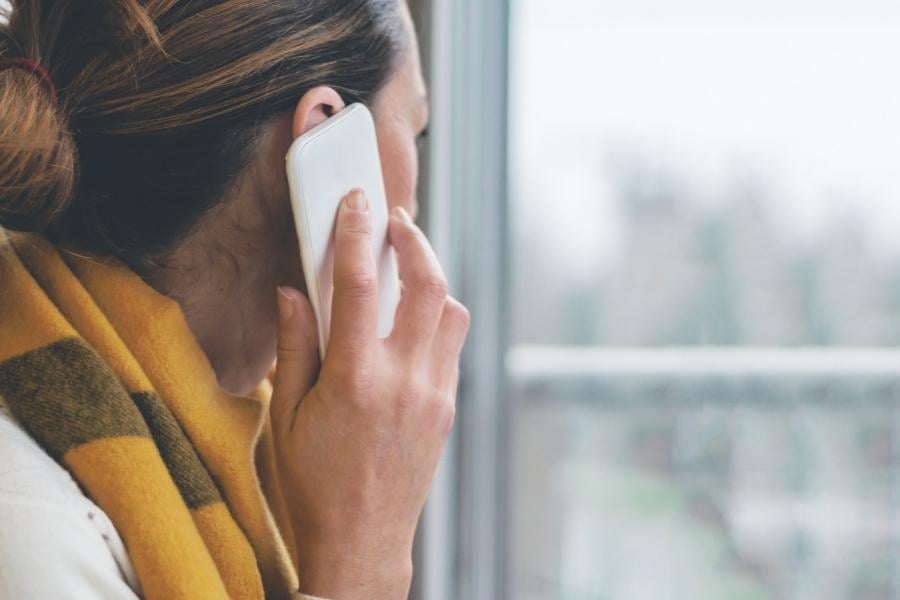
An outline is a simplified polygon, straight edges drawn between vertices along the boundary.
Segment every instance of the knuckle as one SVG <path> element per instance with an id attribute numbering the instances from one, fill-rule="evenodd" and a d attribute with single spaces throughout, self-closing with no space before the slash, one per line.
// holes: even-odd
<path id="1" fill-rule="evenodd" d="M 404 415 L 413 411 L 421 402 L 422 395 L 419 389 L 415 386 L 409 386 L 403 389 L 402 389 L 397 398 L 397 407 L 399 412 Z"/>
<path id="2" fill-rule="evenodd" d="M 339 286 L 336 286 L 341 293 L 352 298 L 361 299 L 370 299 L 374 297 L 377 291 L 377 282 L 375 274 L 370 271 L 350 273 L 343 277 Z"/>
<path id="3" fill-rule="evenodd" d="M 429 407 L 435 405 L 440 396 L 439 391 L 428 382 L 420 378 L 413 378 L 403 387 L 399 397 L 399 404 L 406 409 L 410 409 L 414 407 Z"/>
<path id="4" fill-rule="evenodd" d="M 451 432 L 455 422 L 456 412 L 456 406 L 455 399 L 445 397 L 440 404 L 437 419 L 438 420 L 437 425 L 441 434 L 445 437 Z"/>
<path id="5" fill-rule="evenodd" d="M 332 370 L 333 377 L 329 378 L 328 387 L 333 390 L 334 395 L 343 399 L 351 406 L 358 410 L 368 410 L 375 404 L 372 381 L 366 368 L 345 363 L 337 366 Z"/>
<path id="6" fill-rule="evenodd" d="M 396 232 L 399 240 L 403 242 L 413 242 L 419 239 L 420 230 L 413 224 L 399 222 L 400 226 Z"/>
<path id="7" fill-rule="evenodd" d="M 357 212 L 346 212 L 343 216 L 341 229 L 343 233 L 350 237 L 367 237 L 371 234 L 372 226 L 368 214 Z"/>
<path id="8" fill-rule="evenodd" d="M 456 413 L 456 399 L 445 389 L 436 385 L 427 378 L 413 378 L 408 380 L 400 388 L 394 406 L 394 410 L 397 417 L 404 421 L 411 420 L 420 423 L 425 430 L 443 438 L 449 435 L 455 421 Z"/>
<path id="9" fill-rule="evenodd" d="M 402 221 L 397 222 L 401 225 L 398 229 L 398 234 L 403 238 L 407 240 L 414 240 L 419 238 L 419 234 L 422 233 L 418 226 L 414 223 L 409 223 Z"/>
<path id="10" fill-rule="evenodd" d="M 407 388 L 409 395 L 415 398 L 418 403 L 427 403 L 427 401 L 430 396 L 431 392 L 429 383 L 425 377 L 421 375 L 415 375 L 410 381 Z"/>
<path id="11" fill-rule="evenodd" d="M 442 276 L 433 274 L 429 274 L 422 277 L 418 285 L 420 292 L 425 298 L 441 302 L 446 301 L 449 291 L 448 281 Z"/>
<path id="12" fill-rule="evenodd" d="M 403 224 L 395 231 L 391 230 L 391 240 L 400 255 L 407 260 L 418 260 L 423 256 L 427 256 L 430 251 L 430 244 L 424 233 L 414 224 Z"/>
<path id="13" fill-rule="evenodd" d="M 471 316 L 469 311 L 466 307 L 456 300 L 452 298 L 449 298 L 445 309 L 450 318 L 457 324 L 458 329 L 465 333 L 467 332 L 471 324 Z"/>
<path id="14" fill-rule="evenodd" d="M 295 341 L 291 340 L 289 341 L 279 337 L 277 344 L 277 355 L 279 363 L 283 365 L 295 363 L 302 358 L 302 347 Z"/>

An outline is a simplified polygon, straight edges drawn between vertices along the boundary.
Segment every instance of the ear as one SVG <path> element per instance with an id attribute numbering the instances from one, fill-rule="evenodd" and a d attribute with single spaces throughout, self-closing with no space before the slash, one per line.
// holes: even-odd
<path id="1" fill-rule="evenodd" d="M 292 133 L 294 140 L 329 118 L 344 108 L 345 104 L 339 94 L 332 88 L 325 86 L 319 86 L 308 91 L 299 101 L 294 112 L 292 122 Z"/>

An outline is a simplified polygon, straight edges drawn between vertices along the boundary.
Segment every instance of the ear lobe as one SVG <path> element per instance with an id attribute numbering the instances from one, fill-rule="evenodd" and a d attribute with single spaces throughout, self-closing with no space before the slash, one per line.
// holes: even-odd
<path id="1" fill-rule="evenodd" d="M 295 139 L 339 112 L 346 106 L 338 91 L 326 86 L 319 86 L 308 91 L 300 100 L 295 109 L 292 121 L 292 135 Z"/>

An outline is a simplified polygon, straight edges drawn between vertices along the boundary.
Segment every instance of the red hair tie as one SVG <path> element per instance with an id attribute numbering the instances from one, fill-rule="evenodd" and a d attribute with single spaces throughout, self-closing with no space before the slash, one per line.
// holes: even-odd
<path id="1" fill-rule="evenodd" d="M 27 70 L 38 76 L 51 94 L 56 98 L 56 88 L 50 75 L 46 69 L 36 61 L 26 58 L 11 58 L 0 60 L 0 67 L 19 68 Z"/>

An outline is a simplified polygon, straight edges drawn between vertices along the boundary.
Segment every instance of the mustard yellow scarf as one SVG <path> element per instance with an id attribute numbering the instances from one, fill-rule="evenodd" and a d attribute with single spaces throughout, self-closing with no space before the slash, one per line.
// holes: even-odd
<path id="1" fill-rule="evenodd" d="M 123 538 L 148 600 L 286 598 L 298 587 L 291 554 L 278 530 L 287 531 L 283 500 L 276 484 L 266 398 L 233 397 L 219 390 L 213 370 L 189 330 L 177 303 L 160 295 L 122 265 L 62 253 L 37 235 L 15 235 L 4 241 L 0 231 L 0 392 L 16 418 L 40 445 L 72 474 L 84 491 L 108 514 Z"/>

